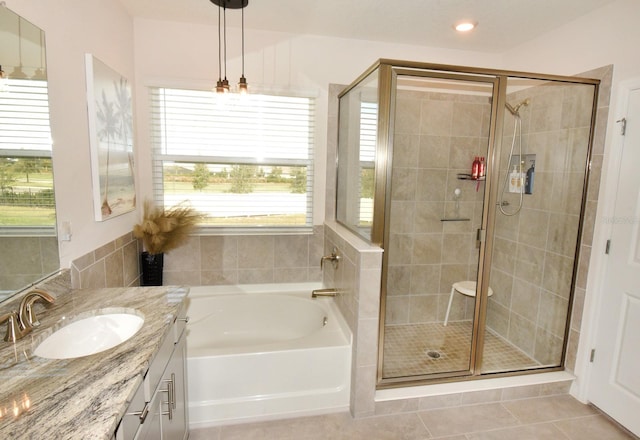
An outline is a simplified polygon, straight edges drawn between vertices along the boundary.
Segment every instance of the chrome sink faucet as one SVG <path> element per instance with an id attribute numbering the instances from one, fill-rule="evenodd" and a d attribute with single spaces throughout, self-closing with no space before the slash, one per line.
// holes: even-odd
<path id="1" fill-rule="evenodd" d="M 12 311 L 0 316 L 0 324 L 7 322 L 7 330 L 4 340 L 8 342 L 15 342 L 23 337 L 31 331 L 33 327 L 40 325 L 33 311 L 33 304 L 37 301 L 41 299 L 50 304 L 54 302 L 55 298 L 46 291 L 36 288 L 24 296 L 20 304 L 19 312 Z"/>

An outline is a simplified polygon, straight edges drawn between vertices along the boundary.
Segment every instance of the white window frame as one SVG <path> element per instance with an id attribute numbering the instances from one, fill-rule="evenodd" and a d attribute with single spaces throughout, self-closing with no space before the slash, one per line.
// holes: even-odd
<path id="1" fill-rule="evenodd" d="M 188 154 L 169 154 L 165 152 L 166 148 L 165 140 L 161 132 L 163 127 L 156 117 L 158 110 L 160 90 L 165 89 L 182 90 L 210 94 L 212 101 L 222 98 L 214 92 L 203 88 L 197 88 L 181 85 L 160 85 L 154 84 L 148 86 L 151 119 L 152 171 L 153 199 L 158 206 L 163 206 L 165 202 L 164 191 L 164 171 L 163 164 L 168 163 L 195 163 L 266 166 L 306 166 L 305 225 L 285 225 L 281 226 L 267 225 L 225 225 L 221 226 L 211 225 L 201 225 L 198 232 L 203 235 L 246 234 L 309 234 L 313 232 L 313 195 L 314 173 L 315 111 L 316 102 L 314 94 L 285 91 L 259 93 L 252 90 L 252 95 L 276 96 L 307 99 L 309 103 L 309 112 L 308 145 L 306 158 L 268 157 L 259 158 L 244 156 Z M 239 95 L 230 95 L 235 99 Z"/>

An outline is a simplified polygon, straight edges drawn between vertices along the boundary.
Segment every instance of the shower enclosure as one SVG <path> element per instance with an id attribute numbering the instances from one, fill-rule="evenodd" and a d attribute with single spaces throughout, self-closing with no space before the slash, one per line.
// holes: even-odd
<path id="1" fill-rule="evenodd" d="M 379 387 L 435 380 L 446 380 L 562 369 L 578 256 L 599 80 L 388 60 L 380 60 L 339 95 L 339 116 L 336 220 L 365 239 L 384 248 L 381 293 L 378 380 Z M 455 282 L 467 287 L 452 288 Z"/>

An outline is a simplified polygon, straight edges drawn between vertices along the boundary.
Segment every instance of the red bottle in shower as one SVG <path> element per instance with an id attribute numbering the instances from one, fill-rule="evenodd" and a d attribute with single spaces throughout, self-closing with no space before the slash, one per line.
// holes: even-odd
<path id="1" fill-rule="evenodd" d="M 476 156 L 472 164 L 471 174 L 471 178 L 475 180 L 477 180 L 480 176 L 480 165 L 481 167 L 480 161 L 478 156 Z"/>
<path id="2" fill-rule="evenodd" d="M 479 168 L 479 178 L 485 177 L 486 173 L 486 166 L 485 159 L 484 157 L 480 157 Z"/>

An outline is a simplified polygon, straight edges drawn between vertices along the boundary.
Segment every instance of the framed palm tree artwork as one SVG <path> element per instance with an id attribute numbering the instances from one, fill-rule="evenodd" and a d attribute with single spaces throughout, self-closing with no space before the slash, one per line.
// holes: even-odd
<path id="1" fill-rule="evenodd" d="M 134 160 L 132 122 L 133 118 L 131 88 L 126 78 L 115 71 L 91 54 L 86 54 L 87 95 L 94 205 L 95 217 L 96 221 L 103 221 L 135 209 L 136 199 L 134 172 Z"/>

